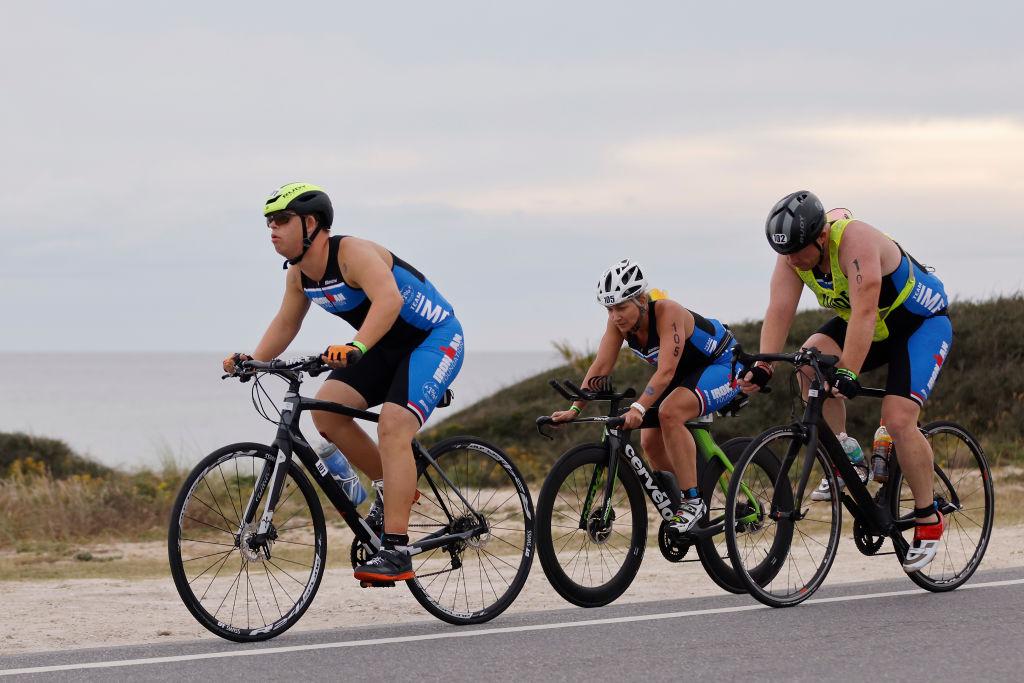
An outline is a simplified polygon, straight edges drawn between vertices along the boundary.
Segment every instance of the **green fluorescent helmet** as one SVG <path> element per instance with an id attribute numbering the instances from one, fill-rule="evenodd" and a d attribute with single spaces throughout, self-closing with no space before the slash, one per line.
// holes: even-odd
<path id="1" fill-rule="evenodd" d="M 319 227 L 325 229 L 331 227 L 333 220 L 333 207 L 327 194 L 318 186 L 307 183 L 298 182 L 284 185 L 277 190 L 266 200 L 263 212 L 264 216 L 281 211 L 289 210 L 301 215 L 317 215 L 319 220 Z"/>

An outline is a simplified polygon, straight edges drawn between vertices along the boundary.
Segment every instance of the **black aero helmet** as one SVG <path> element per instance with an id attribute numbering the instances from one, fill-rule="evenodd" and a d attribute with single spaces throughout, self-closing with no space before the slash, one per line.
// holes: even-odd
<path id="1" fill-rule="evenodd" d="M 805 189 L 788 195 L 777 202 L 770 212 L 765 225 L 766 236 L 771 246 L 777 253 L 785 255 L 795 253 L 812 243 L 820 234 L 826 223 L 826 215 L 821 202 L 815 194 Z"/>

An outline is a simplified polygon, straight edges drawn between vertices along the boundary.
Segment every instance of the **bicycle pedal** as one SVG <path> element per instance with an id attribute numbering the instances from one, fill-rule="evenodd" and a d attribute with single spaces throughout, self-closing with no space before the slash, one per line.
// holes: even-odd
<path id="1" fill-rule="evenodd" d="M 394 581 L 383 581 L 377 582 L 361 580 L 360 583 L 360 588 L 386 588 L 393 587 L 396 585 Z"/>

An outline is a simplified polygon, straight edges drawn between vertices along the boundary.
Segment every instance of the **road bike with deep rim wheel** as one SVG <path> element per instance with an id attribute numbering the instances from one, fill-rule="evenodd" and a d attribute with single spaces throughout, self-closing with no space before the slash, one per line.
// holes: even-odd
<path id="1" fill-rule="evenodd" d="M 901 472 L 894 447 L 889 457 L 889 477 L 873 495 L 860 479 L 837 438 L 822 418 L 822 405 L 833 397 L 828 391 L 838 358 L 810 347 L 791 354 L 745 354 L 738 346 L 734 351 L 736 361 L 748 367 L 755 361 L 786 362 L 797 368 L 809 368 L 812 376 L 803 417 L 798 422 L 769 429 L 753 439 L 736 465 L 727 496 L 725 524 L 729 554 L 737 576 L 756 599 L 773 607 L 793 606 L 807 599 L 821 586 L 834 560 L 842 527 L 843 506 L 853 518 L 852 531 L 857 548 L 865 555 L 894 554 L 902 564 L 914 535 L 914 497 Z M 966 582 L 980 565 L 990 538 L 994 516 L 994 494 L 989 465 L 979 442 L 963 427 L 950 421 L 938 421 L 919 427 L 934 452 L 933 498 L 945 518 L 946 529 L 937 555 L 928 566 L 907 575 L 916 585 L 933 592 L 951 591 Z M 761 515 L 751 523 L 730 512 L 728 500 L 745 501 L 750 491 L 755 493 Z M 765 453 L 779 462 L 778 476 L 769 478 L 751 464 L 765 459 Z M 820 479 L 826 480 L 832 494 L 828 500 L 814 501 L 809 493 Z M 772 580 L 765 582 L 762 568 L 767 557 L 774 565 Z M 884 397 L 884 389 L 863 388 L 857 396 Z M 879 553 L 886 540 L 891 540 L 892 552 Z M 843 477 L 844 487 L 838 486 L 837 477 Z"/>
<path id="2" fill-rule="evenodd" d="M 723 535 L 726 492 L 734 461 L 743 452 L 749 439 L 740 437 L 718 446 L 710 432 L 711 415 L 686 423 L 697 445 L 698 482 L 708 513 L 688 534 L 677 534 L 668 524 L 680 504 L 680 493 L 674 474 L 654 470 L 633 448 L 618 416 L 622 402 L 636 397 L 633 388 L 617 394 L 609 386 L 586 391 L 568 381 L 561 383 L 551 380 L 550 385 L 567 400 L 606 401 L 609 405 L 608 416 L 578 418 L 564 425 L 599 423 L 605 425 L 602 442 L 576 445 L 560 457 L 547 476 L 538 497 L 537 510 L 538 553 L 547 578 L 556 591 L 569 602 L 582 607 L 605 606 L 619 597 L 630 586 L 642 562 L 647 542 L 648 516 L 645 494 L 661 522 L 658 535 L 659 549 L 670 562 L 700 561 L 710 578 L 727 592 L 745 592 L 728 559 Z M 737 503 L 736 517 L 753 521 L 759 513 L 754 494 Z M 772 478 L 777 472 L 777 460 L 766 457 L 757 461 Z M 743 398 L 722 411 L 734 415 L 747 401 Z M 539 431 L 553 423 L 549 415 L 536 418 Z M 685 559 L 690 547 L 696 547 L 697 559 Z"/>
<path id="3" fill-rule="evenodd" d="M 376 423 L 379 415 L 340 404 L 307 398 L 298 394 L 304 375 L 316 376 L 327 369 L 317 355 L 293 361 L 244 361 L 236 373 L 243 381 L 253 377 L 254 404 L 267 394 L 260 381 L 269 376 L 281 377 L 289 386 L 275 422 L 278 430 L 273 444 L 239 443 L 220 448 L 203 459 L 186 478 L 173 507 L 168 540 L 169 560 L 174 583 L 186 607 L 203 626 L 223 638 L 240 642 L 266 640 L 282 633 L 295 624 L 309 606 L 322 580 L 327 557 L 326 525 L 318 488 L 356 535 L 349 552 L 353 567 L 377 551 L 381 542 L 299 430 L 299 418 L 305 410 L 327 411 Z M 405 584 L 425 610 L 451 624 L 478 624 L 494 618 L 512 603 L 525 583 L 533 559 L 533 506 L 530 493 L 514 463 L 498 448 L 470 435 L 446 439 L 428 450 L 413 440 L 418 496 L 410 514 L 410 547 L 416 576 Z M 363 586 L 394 586 L 394 582 L 374 584 L 363 582 Z"/>

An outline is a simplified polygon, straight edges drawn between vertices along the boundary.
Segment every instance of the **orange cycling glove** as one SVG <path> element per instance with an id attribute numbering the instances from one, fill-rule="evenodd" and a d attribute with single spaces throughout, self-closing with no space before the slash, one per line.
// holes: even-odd
<path id="1" fill-rule="evenodd" d="M 333 367 L 345 367 L 357 364 L 366 351 L 366 346 L 357 341 L 352 341 L 347 344 L 341 345 L 330 345 L 321 356 L 324 361 Z"/>

